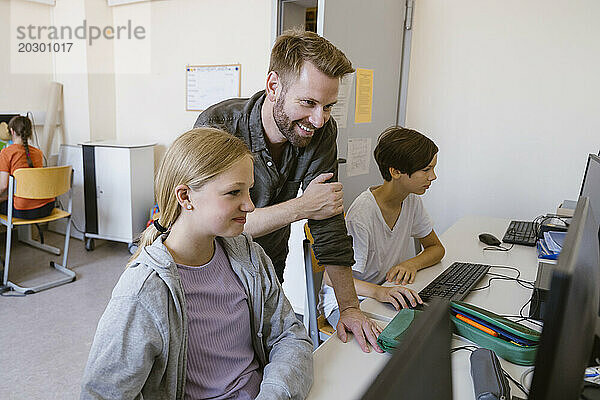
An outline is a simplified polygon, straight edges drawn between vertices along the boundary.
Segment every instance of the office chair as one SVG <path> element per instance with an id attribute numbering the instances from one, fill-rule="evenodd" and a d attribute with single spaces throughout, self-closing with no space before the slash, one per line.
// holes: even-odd
<path id="1" fill-rule="evenodd" d="M 309 334 L 313 342 L 313 349 L 316 350 L 321 343 L 321 333 L 324 337 L 328 337 L 334 334 L 335 330 L 327 321 L 324 315 L 318 313 L 318 295 L 321 288 L 325 268 L 319 264 L 312 250 L 311 246 L 314 241 L 307 224 L 304 225 L 305 237 L 303 244 L 304 259 L 306 282 L 306 297 L 304 317 L 304 325 L 308 328 Z"/>
<path id="2" fill-rule="evenodd" d="M 28 294 L 64 284 L 75 280 L 76 276 L 74 272 L 67 268 L 67 259 L 70 234 L 72 203 L 72 185 L 73 171 L 71 166 L 58 166 L 60 167 L 37 168 L 24 168 L 16 170 L 13 176 L 9 176 L 7 215 L 0 214 L 0 222 L 7 227 L 6 238 L 6 249 L 4 265 L 3 285 L 9 287 L 18 292 Z M 12 228 L 22 226 L 43 223 L 58 220 L 66 217 L 67 221 L 63 253 L 62 266 L 51 261 L 50 266 L 67 276 L 40 285 L 29 287 L 22 287 L 8 280 L 10 260 L 12 233 Z M 68 192 L 68 203 L 67 212 L 55 207 L 49 216 L 36 219 L 22 219 L 13 217 L 13 196 L 31 199 L 44 199 L 56 197 Z M 52 247 L 35 242 L 34 246 L 53 253 Z"/>

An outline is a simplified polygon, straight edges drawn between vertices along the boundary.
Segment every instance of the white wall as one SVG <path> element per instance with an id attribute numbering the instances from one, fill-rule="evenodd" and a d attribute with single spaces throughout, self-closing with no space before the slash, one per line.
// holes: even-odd
<path id="1" fill-rule="evenodd" d="M 155 159 L 158 164 L 167 146 L 180 134 L 192 128 L 199 112 L 185 110 L 185 65 L 194 65 L 242 63 L 241 93 L 243 97 L 247 97 L 264 88 L 271 45 L 271 2 L 255 0 L 202 0 L 171 0 L 114 7 L 115 19 L 122 19 L 122 13 L 129 13 L 150 3 L 152 12 L 151 65 L 151 72 L 147 74 L 117 74 L 116 79 L 116 114 L 117 139 L 125 140 L 157 141 L 159 145 Z M 121 53 L 117 42 L 115 50 L 117 61 Z"/>
<path id="2" fill-rule="evenodd" d="M 600 114 L 598 110 L 598 94 L 600 90 L 600 23 L 600 2 L 588 0 L 574 2 L 537 0 L 521 1 L 430 0 L 416 2 L 408 94 L 407 125 L 431 137 L 440 148 L 437 171 L 438 179 L 425 197 L 426 205 L 440 233 L 464 215 L 475 214 L 527 220 L 554 209 L 562 199 L 576 199 L 588 153 L 600 150 Z"/>
<path id="3" fill-rule="evenodd" d="M 22 70 L 11 70 L 11 60 L 17 53 L 16 43 L 11 43 L 11 35 L 15 34 L 17 26 L 30 24 L 49 25 L 51 20 L 51 7 L 43 5 L 20 1 L 0 0 L 0 112 L 8 112 L 45 111 L 52 74 L 52 60 L 50 54 L 38 55 L 35 58 L 36 65 L 46 73 L 22 73 Z"/>

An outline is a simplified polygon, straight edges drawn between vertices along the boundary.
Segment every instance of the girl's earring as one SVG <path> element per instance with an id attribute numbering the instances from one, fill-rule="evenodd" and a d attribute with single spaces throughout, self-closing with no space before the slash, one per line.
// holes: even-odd
<path id="1" fill-rule="evenodd" d="M 189 204 L 185 207 L 189 210 L 191 210 L 192 209 L 192 205 Z"/>

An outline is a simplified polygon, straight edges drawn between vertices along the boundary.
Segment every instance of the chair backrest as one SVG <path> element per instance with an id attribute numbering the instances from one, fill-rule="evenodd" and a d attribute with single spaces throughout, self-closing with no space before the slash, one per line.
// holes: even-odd
<path id="1" fill-rule="evenodd" d="M 312 244 L 315 242 L 306 223 L 304 228 L 306 239 L 303 240 L 303 244 L 305 271 L 306 280 L 307 300 L 306 305 L 309 309 L 304 311 L 308 314 L 308 329 L 315 348 L 320 344 L 319 331 L 317 319 L 318 317 L 318 297 L 322 282 L 325 268 L 319 264 L 312 250 Z"/>
<path id="2" fill-rule="evenodd" d="M 14 195 L 19 197 L 31 199 L 44 199 L 56 197 L 69 191 L 71 187 L 72 168 L 69 164 L 68 166 L 64 166 L 40 168 L 24 168 L 14 171 L 13 175 L 16 182 L 16 186 L 14 190 Z"/>

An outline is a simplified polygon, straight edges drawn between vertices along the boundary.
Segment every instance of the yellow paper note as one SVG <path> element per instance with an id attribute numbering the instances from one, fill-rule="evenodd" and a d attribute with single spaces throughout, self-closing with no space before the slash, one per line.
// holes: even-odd
<path id="1" fill-rule="evenodd" d="M 355 123 L 362 123 L 371 122 L 372 118 L 372 106 L 373 84 L 373 80 L 374 70 L 357 68 L 356 73 L 356 90 L 355 113 Z"/>

